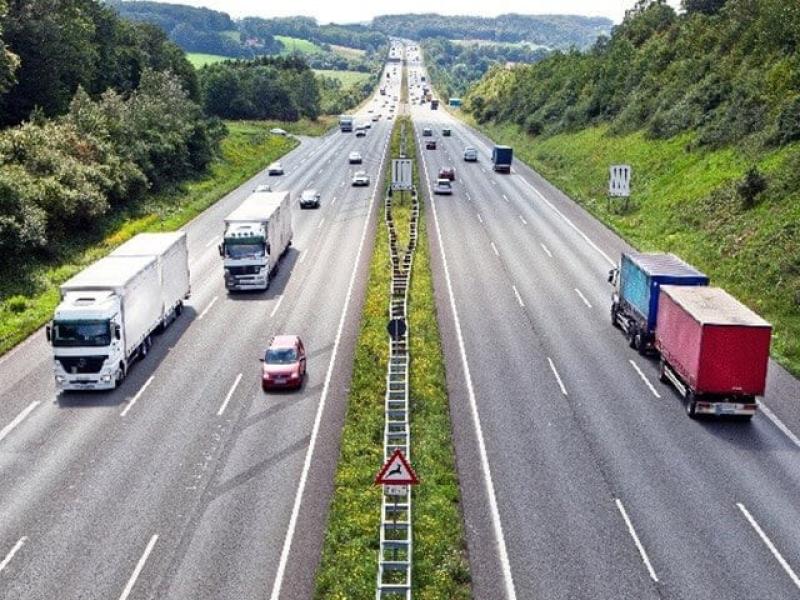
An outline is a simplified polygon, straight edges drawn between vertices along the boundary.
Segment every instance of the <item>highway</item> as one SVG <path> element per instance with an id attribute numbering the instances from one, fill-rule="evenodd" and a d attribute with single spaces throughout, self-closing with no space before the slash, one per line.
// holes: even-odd
<path id="1" fill-rule="evenodd" d="M 364 139 L 335 131 L 320 139 L 306 139 L 282 161 L 287 174 L 276 178 L 260 173 L 188 224 L 192 296 L 182 316 L 156 339 L 148 357 L 134 365 L 123 386 L 111 393 L 78 393 L 55 395 L 51 351 L 42 330 L 0 360 L 0 597 L 5 599 L 274 598 L 310 598 L 321 547 L 333 480 L 379 198 L 376 193 L 392 122 L 381 118 Z M 227 294 L 218 250 L 224 217 L 261 182 L 293 192 L 294 241 L 266 293 Z M 263 393 L 260 387 L 260 358 L 272 334 L 299 333 L 308 351 L 309 376 L 300 393 Z M 368 187 L 351 188 L 352 171 L 346 155 L 360 149 L 373 183 Z M 303 189 L 311 186 L 322 192 L 322 209 L 301 211 L 295 202 Z M 382 97 L 362 108 L 358 118 L 368 120 L 367 108 L 382 105 Z M 388 93 L 399 93 L 399 68 Z"/>
<path id="2" fill-rule="evenodd" d="M 610 324 L 610 288 L 605 277 L 627 244 L 518 160 L 510 175 L 493 173 L 490 160 L 492 142 L 440 109 L 416 103 L 412 110 L 423 166 L 421 174 L 426 189 L 440 325 L 442 331 L 459 474 L 475 598 L 537 599 L 783 599 L 800 597 L 800 440 L 800 383 L 772 363 L 764 406 L 751 423 L 688 419 L 676 391 L 658 382 L 656 361 L 639 356 Z M 453 196 L 432 196 L 430 185 L 443 165 L 456 167 Z M 469 145 L 479 149 L 479 163 L 464 163 L 462 150 Z M 438 149 L 425 150 L 422 128 L 431 127 Z M 412 69 L 410 85 L 424 72 L 419 64 Z M 451 137 L 442 136 L 442 127 L 452 128 Z"/>

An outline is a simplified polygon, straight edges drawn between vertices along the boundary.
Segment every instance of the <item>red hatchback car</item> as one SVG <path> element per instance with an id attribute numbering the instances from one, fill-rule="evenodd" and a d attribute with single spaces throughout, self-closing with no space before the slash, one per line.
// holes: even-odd
<path id="1" fill-rule="evenodd" d="M 304 346 L 299 336 L 295 335 L 281 335 L 273 338 L 263 358 L 262 377 L 262 387 L 264 391 L 277 388 L 300 388 L 306 375 L 306 355 Z"/>
<path id="2" fill-rule="evenodd" d="M 444 167 L 440 169 L 438 176 L 440 178 L 448 179 L 451 181 L 455 181 L 456 178 L 455 173 L 455 169 L 452 167 Z"/>

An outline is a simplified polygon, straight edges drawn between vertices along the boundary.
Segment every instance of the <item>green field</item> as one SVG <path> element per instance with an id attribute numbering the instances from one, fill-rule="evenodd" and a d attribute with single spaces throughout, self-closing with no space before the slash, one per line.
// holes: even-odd
<path id="1" fill-rule="evenodd" d="M 526 46 L 534 49 L 539 48 L 547 48 L 547 46 L 538 45 L 531 42 L 524 41 L 520 42 L 506 42 L 489 40 L 473 39 L 454 39 L 448 40 L 454 44 L 464 46 L 474 45 L 481 46 L 490 46 L 513 47 L 522 47 Z"/>
<path id="2" fill-rule="evenodd" d="M 336 78 L 341 82 L 343 87 L 349 87 L 355 84 L 365 82 L 370 78 L 370 74 L 356 71 L 346 71 L 328 70 L 314 69 L 315 73 L 319 75 L 331 78 Z"/>
<path id="3" fill-rule="evenodd" d="M 353 58 L 357 59 L 363 57 L 366 53 L 366 51 L 361 49 L 346 46 L 334 45 L 332 43 L 331 47 L 332 51 L 338 54 L 347 58 Z"/>
<path id="4" fill-rule="evenodd" d="M 320 54 L 325 52 L 321 47 L 310 41 L 303 39 L 279 35 L 275 35 L 275 39 L 279 40 L 284 46 L 283 54 L 291 54 L 296 52 L 303 54 Z"/>
<path id="5" fill-rule="evenodd" d="M 692 134 L 685 134 L 666 140 L 649 140 L 642 132 L 620 136 L 610 135 L 606 127 L 588 128 L 576 133 L 558 135 L 547 138 L 531 138 L 512 125 L 482 125 L 477 127 L 499 143 L 513 145 L 516 156 L 522 159 L 640 250 L 674 252 L 707 273 L 714 284 L 724 288 L 775 325 L 772 347 L 773 356 L 793 372 L 800 375 L 800 143 L 778 149 L 766 150 L 757 146 L 711 150 L 698 149 Z M 633 167 L 633 195 L 627 212 L 617 201 L 610 203 L 606 193 L 609 164 L 628 163 Z M 752 207 L 745 207 L 736 189 L 749 168 L 756 166 L 764 175 L 769 186 Z"/>
<path id="6" fill-rule="evenodd" d="M 100 258 L 137 233 L 148 231 L 169 231 L 179 228 L 270 163 L 295 147 L 299 143 L 293 138 L 270 135 L 268 130 L 276 125 L 271 122 L 226 122 L 228 133 L 221 144 L 221 156 L 216 159 L 207 173 L 168 192 L 152 196 L 140 205 L 104 218 L 97 233 L 76 234 L 71 254 L 46 262 L 31 261 L 24 273 L 4 273 L 0 281 L 0 354 L 4 353 L 38 329 L 51 317 L 59 299 L 58 286 L 87 265 Z"/>
<path id="7" fill-rule="evenodd" d="M 212 64 L 226 60 L 231 60 L 233 58 L 219 55 L 199 53 L 186 53 L 187 58 L 196 69 L 198 69 L 208 64 Z"/>

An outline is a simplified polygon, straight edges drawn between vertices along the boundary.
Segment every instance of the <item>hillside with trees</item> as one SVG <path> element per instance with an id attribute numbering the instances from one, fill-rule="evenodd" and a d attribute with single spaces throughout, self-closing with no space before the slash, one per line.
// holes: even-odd
<path id="1" fill-rule="evenodd" d="M 684 0 L 684 11 L 679 15 L 662 0 L 640 0 L 609 38 L 601 38 L 589 51 L 558 52 L 536 64 L 509 68 L 495 67 L 465 96 L 464 110 L 486 133 L 515 145 L 518 154 L 638 247 L 679 253 L 776 324 L 773 352 L 800 373 L 800 4 L 781 0 Z M 634 193 L 629 203 L 617 204 L 605 200 L 609 164 L 630 163 L 634 171 Z"/>
<path id="2" fill-rule="evenodd" d="M 442 38 L 454 40 L 484 40 L 498 42 L 526 42 L 552 49 L 585 48 L 591 46 L 600 35 L 609 33 L 613 24 L 609 19 L 597 17 L 587 17 L 564 15 L 530 15 L 508 14 L 494 18 L 467 16 L 440 15 L 431 13 L 378 16 L 373 19 L 372 28 L 388 35 L 419 40 L 430 38 Z"/>

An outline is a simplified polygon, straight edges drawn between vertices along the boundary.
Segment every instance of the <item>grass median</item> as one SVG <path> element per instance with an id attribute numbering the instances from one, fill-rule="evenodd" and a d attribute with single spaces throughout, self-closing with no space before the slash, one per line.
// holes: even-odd
<path id="1" fill-rule="evenodd" d="M 385 380 L 388 356 L 387 325 L 391 268 L 386 227 L 381 218 L 370 268 L 367 295 L 364 306 L 338 466 L 321 562 L 317 575 L 315 598 L 339 600 L 374 597 L 376 584 L 381 497 L 381 490 L 371 482 L 382 463 Z M 470 598 L 470 580 L 451 433 L 443 356 L 437 323 L 424 210 L 420 215 L 418 244 L 414 260 L 409 300 L 412 460 L 422 482 L 414 491 L 413 508 L 414 543 L 413 590 L 414 598 L 459 600 Z M 400 127 L 405 122 L 409 157 L 414 158 L 416 150 L 410 118 L 401 117 L 395 122 L 390 149 L 392 159 L 399 155 Z M 399 245 L 407 243 L 410 201 L 393 203 Z M 419 178 L 415 168 L 415 179 L 419 187 Z"/>
<path id="2" fill-rule="evenodd" d="M 212 165 L 206 174 L 169 191 L 152 196 L 134 207 L 120 210 L 103 218 L 93 232 L 76 232 L 71 243 L 50 261 L 31 259 L 24 269 L 3 268 L 0 272 L 0 354 L 4 353 L 38 329 L 51 317 L 59 299 L 58 286 L 86 266 L 100 258 L 137 233 L 153 231 L 168 231 L 178 229 L 273 161 L 297 146 L 298 142 L 292 138 L 268 134 L 274 124 L 269 122 L 227 122 L 228 134 L 222 142 L 220 156 Z"/>

